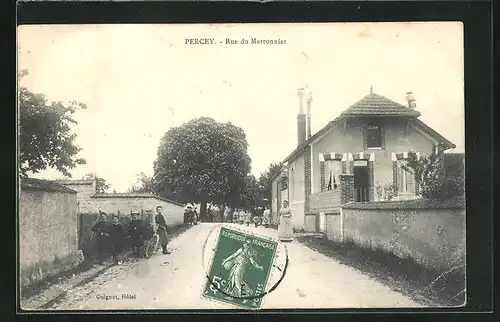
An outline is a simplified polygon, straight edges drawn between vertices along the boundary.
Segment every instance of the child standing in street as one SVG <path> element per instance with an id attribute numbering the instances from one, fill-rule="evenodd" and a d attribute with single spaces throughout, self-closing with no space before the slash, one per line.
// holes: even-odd
<path id="1" fill-rule="evenodd" d="M 110 228 L 111 247 L 113 260 L 119 265 L 123 264 L 119 257 L 120 253 L 122 249 L 122 244 L 124 236 L 123 232 L 123 228 L 121 224 L 119 222 L 119 216 L 117 215 L 113 215 L 112 220 L 112 224 Z"/>

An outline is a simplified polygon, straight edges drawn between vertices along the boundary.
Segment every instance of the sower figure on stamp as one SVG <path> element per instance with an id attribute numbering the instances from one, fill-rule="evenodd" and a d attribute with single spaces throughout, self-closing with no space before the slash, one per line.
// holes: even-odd
<path id="1" fill-rule="evenodd" d="M 284 242 L 289 242 L 293 241 L 294 237 L 293 234 L 292 215 L 291 210 L 288 206 L 288 201 L 284 199 L 283 203 L 283 207 L 280 211 L 279 218 L 279 225 L 278 229 L 279 235 L 279 239 Z"/>
<path id="2" fill-rule="evenodd" d="M 92 230 L 96 235 L 97 249 L 99 265 L 100 264 L 102 265 L 105 258 L 109 243 L 109 226 L 106 220 L 106 213 L 100 212 L 99 218 L 97 224 L 96 222 L 92 228 Z"/>
<path id="3" fill-rule="evenodd" d="M 132 220 L 130 221 L 128 234 L 131 240 L 131 243 L 134 256 L 138 257 L 140 249 L 143 244 L 144 236 L 143 232 L 142 223 L 140 219 L 139 218 L 139 213 L 137 212 L 132 212 Z"/>
<path id="4" fill-rule="evenodd" d="M 251 240 L 246 240 L 241 248 L 223 260 L 222 265 L 225 269 L 229 271 L 228 282 L 225 292 L 234 297 L 241 297 L 250 296 L 254 293 L 243 278 L 245 273 L 248 269 L 250 263 L 255 269 L 262 270 L 264 269 L 253 259 L 258 255 L 251 245 Z M 246 298 L 243 303 L 247 302 Z"/>
<path id="5" fill-rule="evenodd" d="M 163 251 L 163 254 L 170 254 L 170 252 L 167 248 L 168 242 L 167 228 L 167 224 L 165 219 L 163 215 L 162 216 L 163 209 L 160 205 L 155 208 L 157 213 L 155 217 L 155 221 L 158 227 L 157 232 L 158 235 L 160 239 L 160 243 L 162 247 Z"/>
<path id="6" fill-rule="evenodd" d="M 119 216 L 117 215 L 113 215 L 112 220 L 112 224 L 110 228 L 111 245 L 113 260 L 119 265 L 123 264 L 119 257 L 122 250 L 122 245 L 124 237 L 122 225 L 119 222 Z"/>

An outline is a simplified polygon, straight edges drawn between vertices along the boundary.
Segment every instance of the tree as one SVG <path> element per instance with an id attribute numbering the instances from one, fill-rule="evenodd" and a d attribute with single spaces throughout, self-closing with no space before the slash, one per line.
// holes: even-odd
<path id="1" fill-rule="evenodd" d="M 148 192 L 153 192 L 154 190 L 154 186 L 153 177 L 147 175 L 143 172 L 141 172 L 138 176 L 137 183 L 132 186 L 129 190 L 129 192 L 143 193 Z"/>
<path id="2" fill-rule="evenodd" d="M 272 180 L 271 180 L 274 175 L 280 171 L 282 167 L 281 163 L 271 163 L 268 167 L 268 169 L 262 173 L 261 174 L 258 181 L 260 194 L 260 198 L 262 199 L 266 199 L 268 201 L 264 204 L 269 204 L 270 201 L 272 197 L 272 185 L 271 187 Z"/>
<path id="3" fill-rule="evenodd" d="M 413 174 L 420 193 L 423 197 L 431 199 L 444 199 L 456 196 L 463 196 L 464 192 L 464 178 L 463 159 L 454 157 L 453 162 L 444 162 L 448 159 L 441 149 L 433 149 L 431 155 L 418 157 L 416 153 L 412 151 L 408 153 L 406 164 L 402 166 L 403 169 Z"/>
<path id="4" fill-rule="evenodd" d="M 26 87 L 20 87 L 19 92 L 19 151 L 20 173 L 22 178 L 27 177 L 29 173 L 37 173 L 42 170 L 49 168 L 55 169 L 67 177 L 71 177 L 70 170 L 80 164 L 85 164 L 85 159 L 75 157 L 82 149 L 73 143 L 77 135 L 72 132 L 70 125 L 78 123 L 71 117 L 77 110 L 86 108 L 85 104 L 74 101 L 64 104 L 60 101 L 48 103 L 47 98 L 42 94 L 37 94 L 30 92 Z M 24 70 L 18 75 L 21 77 L 26 76 L 28 71 Z"/>
<path id="5" fill-rule="evenodd" d="M 240 205 L 242 207 L 249 210 L 254 211 L 259 207 L 262 206 L 262 201 L 260 193 L 259 185 L 258 181 L 254 175 L 248 174 L 245 180 L 245 186 L 243 191 L 242 198 Z"/>
<path id="6" fill-rule="evenodd" d="M 169 129 L 161 140 L 157 158 L 154 164 L 154 173 L 155 191 L 163 197 L 183 202 L 191 202 L 200 203 L 200 217 L 205 218 L 206 207 L 207 201 L 214 204 L 234 206 L 240 203 L 245 187 L 245 180 L 250 170 L 251 161 L 247 151 L 248 145 L 244 131 L 240 128 L 230 123 L 219 123 L 210 118 L 202 117 L 190 121 L 178 127 Z"/>
<path id="7" fill-rule="evenodd" d="M 96 193 L 106 193 L 110 186 L 106 181 L 106 180 L 95 173 L 93 172 L 87 174 L 81 179 L 86 180 L 95 180 L 96 182 Z"/>

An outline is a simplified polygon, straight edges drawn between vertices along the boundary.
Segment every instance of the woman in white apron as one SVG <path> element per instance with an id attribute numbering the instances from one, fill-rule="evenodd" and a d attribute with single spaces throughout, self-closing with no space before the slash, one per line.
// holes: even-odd
<path id="1" fill-rule="evenodd" d="M 279 228 L 278 226 L 279 237 L 280 241 L 287 242 L 291 242 L 294 238 L 293 234 L 292 215 L 291 209 L 288 206 L 288 201 L 284 199 L 283 203 L 283 207 L 280 211 L 279 218 Z"/>

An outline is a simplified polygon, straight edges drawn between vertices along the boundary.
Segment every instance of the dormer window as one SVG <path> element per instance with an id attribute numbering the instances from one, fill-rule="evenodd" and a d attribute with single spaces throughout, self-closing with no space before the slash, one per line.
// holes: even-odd
<path id="1" fill-rule="evenodd" d="M 369 149 L 381 149 L 383 148 L 382 143 L 382 132 L 380 126 L 377 124 L 367 124 L 365 130 L 366 144 L 366 148 Z"/>

